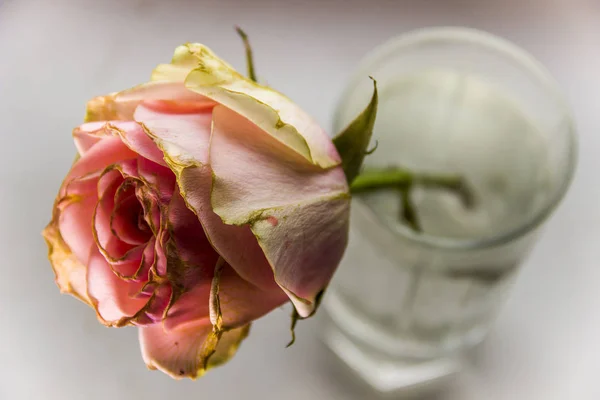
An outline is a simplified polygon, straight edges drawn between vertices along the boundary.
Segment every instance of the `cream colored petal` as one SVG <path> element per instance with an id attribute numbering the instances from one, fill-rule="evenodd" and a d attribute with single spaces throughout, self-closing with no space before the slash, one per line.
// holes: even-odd
<path id="1" fill-rule="evenodd" d="M 249 119 L 267 133 L 294 150 L 309 162 L 324 168 L 329 168 L 340 164 L 341 160 L 330 139 L 314 120 L 289 99 L 274 90 L 260 85 L 246 78 L 233 69 L 229 64 L 219 58 L 208 48 L 200 44 L 188 44 L 177 48 L 172 64 L 157 67 L 153 79 L 159 80 L 178 81 L 193 67 L 185 79 L 186 87 L 191 90 L 222 104 Z"/>

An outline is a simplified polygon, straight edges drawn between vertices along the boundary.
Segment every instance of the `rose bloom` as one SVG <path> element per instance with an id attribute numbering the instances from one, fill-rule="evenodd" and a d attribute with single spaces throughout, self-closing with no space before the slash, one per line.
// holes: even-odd
<path id="1" fill-rule="evenodd" d="M 339 155 L 328 136 L 309 116 L 281 94 L 245 78 L 201 44 L 179 46 L 171 63 L 157 66 L 149 83 L 89 101 L 85 123 L 73 131 L 78 157 L 65 178 L 55 202 L 52 219 L 44 232 L 57 284 L 63 292 L 72 294 L 93 308 L 102 324 L 115 327 L 137 325 L 142 356 L 149 368 L 163 371 L 174 377 L 196 377 L 231 357 L 248 331 L 251 322 L 291 299 L 300 317 L 310 317 L 342 256 L 347 242 L 349 210 L 349 191 Z"/>

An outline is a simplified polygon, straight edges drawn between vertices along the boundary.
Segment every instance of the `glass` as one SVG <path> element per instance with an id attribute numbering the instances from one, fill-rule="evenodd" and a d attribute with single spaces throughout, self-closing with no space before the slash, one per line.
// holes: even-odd
<path id="1" fill-rule="evenodd" d="M 384 392 L 438 382 L 458 370 L 457 353 L 478 343 L 483 339 L 514 278 L 519 266 L 533 245 L 540 227 L 558 204 L 568 188 L 574 169 L 576 148 L 574 128 L 570 110 L 548 72 L 532 57 L 514 45 L 484 32 L 460 28 L 432 28 L 409 33 L 385 43 L 367 56 L 353 76 L 337 108 L 334 131 L 341 131 L 367 104 L 372 90 L 371 74 L 378 82 L 380 101 L 374 136 L 380 143 L 375 153 L 366 158 L 365 167 L 403 166 L 415 171 L 443 175 L 456 174 L 464 178 L 474 194 L 475 206 L 467 210 L 454 192 L 417 188 L 412 196 L 424 233 L 416 233 L 400 222 L 401 203 L 396 191 L 381 191 L 355 197 L 352 207 L 350 240 L 347 252 L 324 300 L 328 318 L 324 334 L 325 342 L 341 359 L 373 387 Z"/>

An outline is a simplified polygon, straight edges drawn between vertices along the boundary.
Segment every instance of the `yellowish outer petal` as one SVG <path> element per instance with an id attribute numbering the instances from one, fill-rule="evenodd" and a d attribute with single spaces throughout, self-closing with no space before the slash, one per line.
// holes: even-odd
<path id="1" fill-rule="evenodd" d="M 266 132 L 297 152 L 310 162 L 323 168 L 329 168 L 339 165 L 341 161 L 329 139 L 325 133 L 311 117 L 285 96 L 272 89 L 259 85 L 240 74 L 230 65 L 218 57 L 208 48 L 201 44 L 194 43 L 181 46 L 177 48 L 171 64 L 160 65 L 154 71 L 152 80 L 180 81 L 185 74 L 186 87 L 219 103 L 247 118 Z"/>
<path id="2" fill-rule="evenodd" d="M 189 49 L 194 47 L 194 44 L 186 44 L 177 47 L 170 64 L 159 64 L 153 71 L 151 77 L 151 81 L 184 82 L 190 72 L 199 65 L 194 53 Z"/>
<path id="3" fill-rule="evenodd" d="M 53 218 L 43 231 L 42 234 L 48 246 L 48 257 L 54 271 L 57 285 L 62 293 L 70 294 L 74 296 L 90 306 L 93 305 L 87 293 L 86 276 L 86 266 L 79 261 L 71 251 L 63 239 L 58 228 L 59 215 L 60 211 L 55 203 L 53 214 Z M 77 197 L 60 200 L 63 201 L 79 201 Z"/>

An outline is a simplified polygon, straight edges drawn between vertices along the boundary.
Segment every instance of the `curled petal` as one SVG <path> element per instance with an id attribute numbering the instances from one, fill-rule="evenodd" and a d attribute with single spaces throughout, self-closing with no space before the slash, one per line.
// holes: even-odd
<path id="1" fill-rule="evenodd" d="M 306 317 L 314 311 L 316 297 L 326 286 L 341 258 L 347 242 L 348 218 L 350 200 L 345 177 L 341 168 L 322 169 L 307 163 L 299 156 L 246 119 L 222 106 L 217 106 L 214 110 L 210 155 L 211 164 L 214 174 L 211 200 L 214 211 L 228 224 L 250 226 L 274 272 L 276 281 L 289 295 L 301 316 Z"/>
<path id="2" fill-rule="evenodd" d="M 107 121 L 132 121 L 135 110 L 140 104 L 164 101 L 169 102 L 177 101 L 183 104 L 210 104 L 214 102 L 202 96 L 187 90 L 181 81 L 180 83 L 168 82 L 149 82 L 124 91 L 94 98 L 87 105 L 85 120 L 86 122 Z"/>
<path id="3" fill-rule="evenodd" d="M 68 186 L 73 180 L 93 176 L 98 177 L 105 168 L 110 165 L 123 160 L 136 158 L 137 154 L 129 149 L 118 137 L 109 136 L 104 138 L 91 148 L 74 163 L 65 180 L 61 188 L 61 195 L 64 195 Z"/>
<path id="4" fill-rule="evenodd" d="M 135 193 L 135 188 L 128 189 L 116 194 L 115 205 L 110 216 L 110 228 L 114 236 L 125 243 L 136 246 L 147 242 L 151 234 L 148 227 L 140 223 L 141 216 L 144 214 L 140 203 Z"/>
<path id="5" fill-rule="evenodd" d="M 92 122 L 90 123 L 85 123 L 74 129 L 73 134 L 75 145 L 80 155 L 83 155 L 104 138 L 112 134 L 105 129 L 105 122 Z"/>
<path id="6" fill-rule="evenodd" d="M 280 290 L 274 282 L 269 289 L 260 289 L 241 278 L 231 266 L 225 264 L 221 273 L 219 281 L 219 289 L 218 293 L 223 327 L 228 328 L 237 328 L 261 317 L 288 300 L 287 296 Z"/>
<path id="7" fill-rule="evenodd" d="M 161 165 L 165 165 L 161 151 L 156 146 L 148 137 L 145 133 L 141 125 L 135 122 L 129 121 L 127 122 L 111 122 L 106 125 L 106 129 L 110 130 L 112 134 L 120 138 L 131 150 L 145 158 Z"/>
<path id="8" fill-rule="evenodd" d="M 137 293 L 141 291 L 143 283 L 127 281 L 120 279 L 113 271 L 110 265 L 102 255 L 96 249 L 92 249 L 87 268 L 87 281 L 88 295 L 97 311 L 99 317 L 103 323 L 113 326 L 120 326 L 126 323 L 145 307 L 149 299 L 145 297 L 133 296 L 132 293 Z"/>
<path id="9" fill-rule="evenodd" d="M 239 276 L 231 266 L 225 264 L 219 278 L 219 290 L 218 294 L 222 320 L 222 326 L 227 329 L 237 328 L 261 317 L 275 308 L 286 302 L 288 298 L 271 279 L 272 283 L 270 288 L 262 289 L 253 285 Z M 180 325 L 195 320 L 204 320 L 209 314 L 209 309 L 211 294 L 211 281 L 208 279 L 203 281 L 191 290 L 183 294 L 170 310 L 164 325 L 167 330 L 175 329 Z"/>
<path id="10" fill-rule="evenodd" d="M 150 190 L 145 192 L 147 194 L 152 193 L 156 195 L 161 204 L 168 204 L 176 186 L 176 180 L 175 176 L 171 170 L 158 164 L 141 157 L 137 161 L 137 173 L 139 177 Z"/>
<path id="11" fill-rule="evenodd" d="M 178 57 L 190 61 L 187 65 L 191 65 L 191 59 L 198 65 L 190 72 L 185 81 L 186 88 L 210 98 L 243 116 L 255 124 L 268 134 L 299 154 L 309 162 L 324 168 L 328 168 L 339 165 L 341 160 L 333 144 L 327 134 L 311 117 L 285 96 L 269 88 L 264 87 L 238 73 L 228 64 L 219 58 L 208 48 L 200 44 L 187 44 L 187 55 Z M 184 53 L 186 49 L 178 48 L 175 54 Z"/>
<path id="12" fill-rule="evenodd" d="M 211 280 L 214 266 L 219 256 L 211 246 L 197 217 L 186 205 L 180 194 L 175 192 L 168 209 L 168 224 L 169 238 L 164 247 L 167 253 L 169 280 L 183 289 L 190 289 L 200 282 Z"/>
<path id="13" fill-rule="evenodd" d="M 94 246 L 94 239 L 90 228 L 97 199 L 96 195 L 92 192 L 85 195 L 78 195 L 72 194 L 61 198 L 57 203 L 55 207 L 55 218 L 54 222 L 60 236 L 67 248 L 76 258 L 81 263 L 85 265 L 91 248 Z"/>
<path id="14" fill-rule="evenodd" d="M 149 369 L 158 369 L 177 379 L 186 377 L 194 379 L 204 374 L 207 370 L 228 360 L 234 355 L 242 340 L 248 335 L 249 325 L 223 333 L 220 338 L 215 338 L 210 320 L 207 318 L 180 325 L 175 330 L 165 331 L 160 323 L 139 328 L 139 334 L 142 356 Z M 206 359 L 210 353 L 210 358 Z"/>
<path id="15" fill-rule="evenodd" d="M 208 150 L 211 119 L 201 116 L 192 119 L 173 121 L 152 110 L 152 117 L 143 123 L 148 134 L 163 151 L 164 156 L 177 179 L 180 191 L 187 205 L 199 218 L 211 244 L 244 279 L 263 289 L 269 289 L 274 281 L 271 269 L 263 253 L 249 227 L 243 227 L 224 224 L 219 216 L 214 213 L 210 201 L 211 170 L 208 164 Z"/>
<path id="16" fill-rule="evenodd" d="M 183 83 L 191 70 L 197 67 L 199 63 L 194 53 L 190 51 L 190 47 L 195 46 L 191 44 L 185 44 L 187 45 L 178 46 L 175 51 L 175 52 L 170 64 L 161 64 L 156 67 L 152 73 L 151 80 L 157 82 L 176 82 Z"/>
<path id="17" fill-rule="evenodd" d="M 99 187 L 100 197 L 95 208 L 92 221 L 92 231 L 96 243 L 99 249 L 109 262 L 114 263 L 124 261 L 135 261 L 136 258 L 128 257 L 130 250 L 137 248 L 119 239 L 115 233 L 111 228 L 111 215 L 115 207 L 115 197 L 118 197 L 118 192 L 129 186 L 133 186 L 131 179 L 123 179 L 122 175 L 115 168 L 107 171 L 101 177 L 98 185 Z M 140 258 L 143 250 L 139 250 L 139 256 Z"/>
<path id="18" fill-rule="evenodd" d="M 89 305 L 92 304 L 87 294 L 86 273 L 86 267 L 71 251 L 62 238 L 58 229 L 56 221 L 53 220 L 42 232 L 48 246 L 48 256 L 56 276 L 56 282 L 62 293 L 68 293 L 78 298 Z"/>

